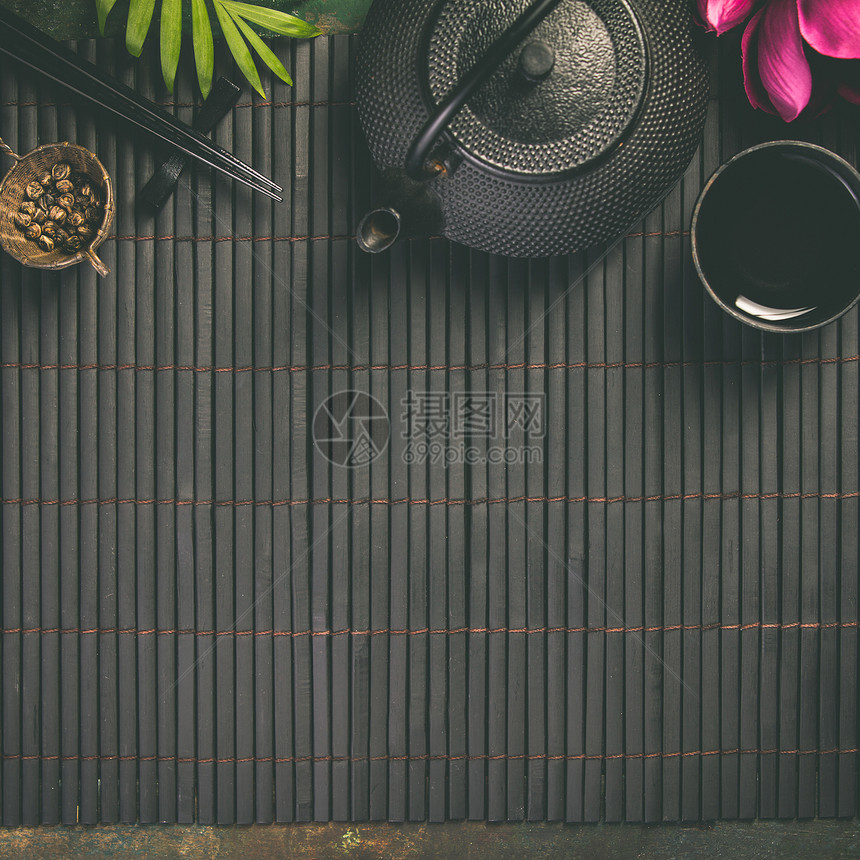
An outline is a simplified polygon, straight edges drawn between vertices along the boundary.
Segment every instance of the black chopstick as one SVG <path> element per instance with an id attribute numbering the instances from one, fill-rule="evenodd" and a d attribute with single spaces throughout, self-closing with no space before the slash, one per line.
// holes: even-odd
<path id="1" fill-rule="evenodd" d="M 171 144 L 190 156 L 279 201 L 283 199 L 274 192 L 284 189 L 205 137 L 178 120 L 166 111 L 144 99 L 127 86 L 112 78 L 4 8 L 0 7 L 0 51 L 156 137 Z"/>
<path id="2" fill-rule="evenodd" d="M 156 209 L 160 209 L 174 192 L 180 176 L 188 163 L 188 159 L 184 154 L 175 153 L 165 160 L 139 193 L 139 198 L 146 202 Z M 194 120 L 193 128 L 204 134 L 210 132 L 221 119 L 232 111 L 240 94 L 240 88 L 230 81 L 222 77 L 216 83 L 206 101 Z"/>

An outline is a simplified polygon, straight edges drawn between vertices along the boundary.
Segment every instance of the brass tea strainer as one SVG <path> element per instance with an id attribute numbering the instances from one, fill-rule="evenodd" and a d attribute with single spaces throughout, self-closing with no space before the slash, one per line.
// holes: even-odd
<path id="1" fill-rule="evenodd" d="M 67 142 L 42 145 L 24 156 L 18 155 L 0 139 L 0 151 L 10 155 L 16 163 L 0 182 L 0 247 L 25 266 L 49 270 L 63 269 L 87 260 L 103 278 L 110 271 L 97 255 L 96 250 L 107 238 L 115 213 L 115 204 L 112 182 L 104 167 L 95 155 L 83 147 Z M 103 212 L 99 223 L 93 225 L 95 233 L 86 239 L 78 251 L 72 252 L 57 246 L 47 251 L 25 235 L 14 219 L 27 198 L 27 188 L 55 166 L 63 163 L 68 164 L 73 172 L 84 176 L 99 190 Z"/>

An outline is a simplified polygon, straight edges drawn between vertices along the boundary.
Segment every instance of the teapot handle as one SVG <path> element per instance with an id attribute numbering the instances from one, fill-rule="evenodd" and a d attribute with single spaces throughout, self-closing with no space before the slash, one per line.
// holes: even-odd
<path id="1" fill-rule="evenodd" d="M 488 80 L 522 40 L 529 35 L 563 0 L 534 0 L 525 11 L 489 48 L 483 58 L 476 63 L 436 109 L 411 146 L 407 154 L 406 171 L 411 178 L 419 181 L 429 179 L 441 172 L 444 168 L 439 162 L 430 162 L 429 157 L 438 138 L 478 88 Z"/>

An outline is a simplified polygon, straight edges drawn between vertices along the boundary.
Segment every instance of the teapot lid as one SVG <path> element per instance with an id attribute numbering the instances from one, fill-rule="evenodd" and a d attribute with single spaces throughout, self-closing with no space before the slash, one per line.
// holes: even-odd
<path id="1" fill-rule="evenodd" d="M 525 42 L 474 96 L 449 127 L 449 133 L 466 153 L 493 168 L 539 179 L 582 169 L 615 149 L 631 131 L 643 102 L 648 80 L 648 54 L 642 27 L 627 0 L 567 0 L 546 18 Z M 427 50 L 425 89 L 434 103 L 440 103 L 527 5 L 529 0 L 495 0 L 478 3 L 451 0 L 442 4 L 430 28 Z"/>

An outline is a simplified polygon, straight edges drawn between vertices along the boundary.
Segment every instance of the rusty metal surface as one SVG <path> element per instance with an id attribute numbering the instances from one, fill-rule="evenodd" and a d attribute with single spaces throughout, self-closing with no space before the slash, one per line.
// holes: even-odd
<path id="1" fill-rule="evenodd" d="M 94 0 L 0 0 L 0 5 L 12 10 L 55 38 L 62 40 L 94 37 L 98 35 Z M 371 0 L 253 0 L 259 5 L 265 5 L 295 14 L 317 25 L 324 33 L 329 35 L 351 33 L 359 29 L 371 4 Z M 108 33 L 114 35 L 121 31 L 128 2 L 121 0 L 111 14 Z M 190 22 L 190 3 L 185 3 L 185 16 Z"/>
<path id="2" fill-rule="evenodd" d="M 860 830 L 856 821 L 833 822 L 720 824 L 711 826 L 679 827 L 611 826 L 567 827 L 551 825 L 516 825 L 494 826 L 479 824 L 418 825 L 351 825 L 344 824 L 237 828 L 165 827 L 40 828 L 0 831 L 0 860 L 25 857 L 29 860 L 58 860 L 73 857 L 101 858 L 144 857 L 226 860 L 234 858 L 349 858 L 353 860 L 443 860 L 460 856 L 473 860 L 517 860 L 528 857 L 544 860 L 564 860 L 642 857 L 654 860 L 674 858 L 755 858 L 813 857 L 823 860 L 857 857 L 860 852 Z"/>

